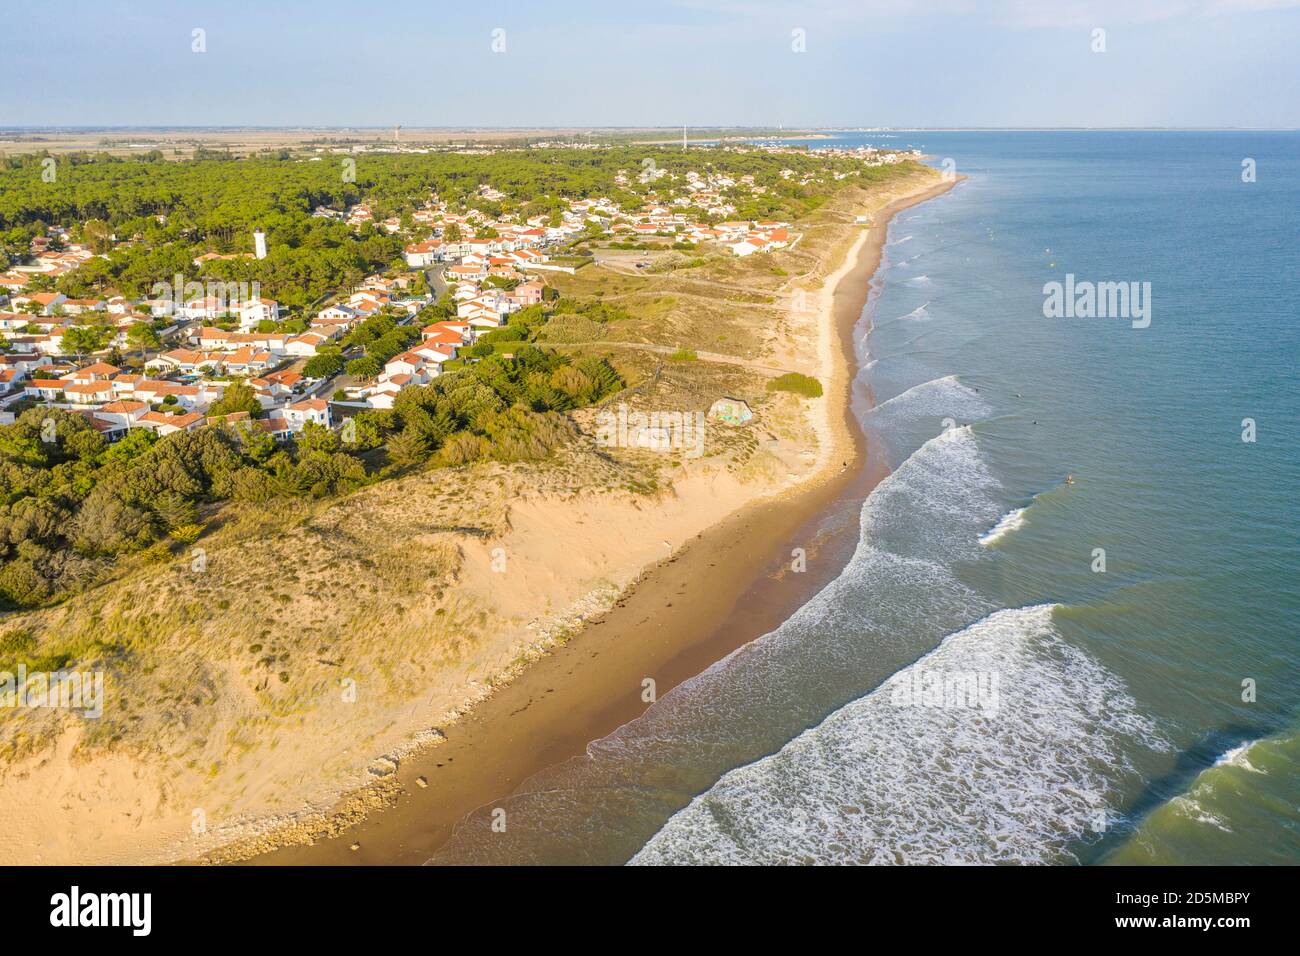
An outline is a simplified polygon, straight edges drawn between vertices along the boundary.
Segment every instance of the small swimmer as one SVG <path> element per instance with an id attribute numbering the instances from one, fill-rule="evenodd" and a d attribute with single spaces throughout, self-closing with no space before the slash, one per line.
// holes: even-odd
<path id="1" fill-rule="evenodd" d="M 1073 485 L 1074 481 L 1072 474 L 1068 474 L 1066 480 L 1066 484 Z"/>

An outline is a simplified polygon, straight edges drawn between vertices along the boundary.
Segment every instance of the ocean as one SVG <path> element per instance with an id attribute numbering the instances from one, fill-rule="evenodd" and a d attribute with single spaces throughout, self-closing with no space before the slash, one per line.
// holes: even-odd
<path id="1" fill-rule="evenodd" d="M 1300 523 L 1296 507 L 1300 275 L 1300 134 L 1279 132 L 891 132 L 809 141 L 811 147 L 867 144 L 917 147 L 966 178 L 947 194 L 898 215 L 855 337 L 860 361 L 854 404 L 871 446 L 893 469 L 862 505 L 860 543 L 843 573 L 779 627 L 679 686 L 583 755 L 531 777 L 504 803 L 509 828 L 494 833 L 489 807 L 465 819 L 432 863 L 1078 863 L 1300 863 Z M 1050 308 L 1054 288 L 1079 308 Z"/>

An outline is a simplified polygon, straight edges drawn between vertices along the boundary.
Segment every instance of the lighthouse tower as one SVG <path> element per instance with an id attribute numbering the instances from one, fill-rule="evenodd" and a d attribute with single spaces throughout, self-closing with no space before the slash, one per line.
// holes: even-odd
<path id="1" fill-rule="evenodd" d="M 267 255 L 267 246 L 265 234 L 259 226 L 253 233 L 255 248 L 255 257 L 258 259 L 264 259 Z"/>

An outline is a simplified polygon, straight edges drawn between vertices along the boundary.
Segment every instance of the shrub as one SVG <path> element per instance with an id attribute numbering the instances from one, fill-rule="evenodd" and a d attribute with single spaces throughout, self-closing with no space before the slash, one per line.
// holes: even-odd
<path id="1" fill-rule="evenodd" d="M 798 373 L 790 372 L 768 382 L 767 387 L 768 391 L 784 391 L 810 398 L 820 397 L 823 393 L 822 386 L 817 379 Z"/>
<path id="2" fill-rule="evenodd" d="M 441 461 L 445 464 L 455 466 L 465 464 L 484 456 L 491 446 L 481 437 L 468 432 L 461 432 L 454 435 L 441 450 L 440 455 Z"/>
<path id="3" fill-rule="evenodd" d="M 31 631 L 25 628 L 20 628 L 12 630 L 0 635 L 0 670 L 8 668 L 26 660 L 36 648 L 37 642 Z"/>
<path id="4" fill-rule="evenodd" d="M 478 342 L 491 344 L 501 342 L 521 342 L 527 340 L 527 330 L 517 325 L 509 325 L 509 326 L 497 329 L 482 335 Z"/>
<path id="5" fill-rule="evenodd" d="M 188 544 L 194 542 L 198 538 L 205 528 L 204 524 L 194 523 L 187 523 L 178 526 L 171 529 L 170 536 L 175 540 L 183 544 Z"/>

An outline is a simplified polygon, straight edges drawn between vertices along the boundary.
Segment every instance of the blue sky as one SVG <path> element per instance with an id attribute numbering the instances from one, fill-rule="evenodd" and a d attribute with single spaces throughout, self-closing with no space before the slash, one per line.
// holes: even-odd
<path id="1" fill-rule="evenodd" d="M 6 36 L 0 56 L 0 126 L 99 125 L 631 126 L 635 125 L 896 126 L 1300 126 L 1300 0 L 747 0 L 640 0 L 636 2 L 441 2 L 301 0 L 64 0 L 56 4 L 25 4 L 4 11 Z M 192 52 L 194 29 L 205 30 L 206 52 Z M 1096 29 L 1105 30 L 1105 52 L 1092 52 Z M 493 52 L 493 30 L 504 30 L 504 52 Z M 804 52 L 795 52 L 795 30 L 803 30 Z"/>

